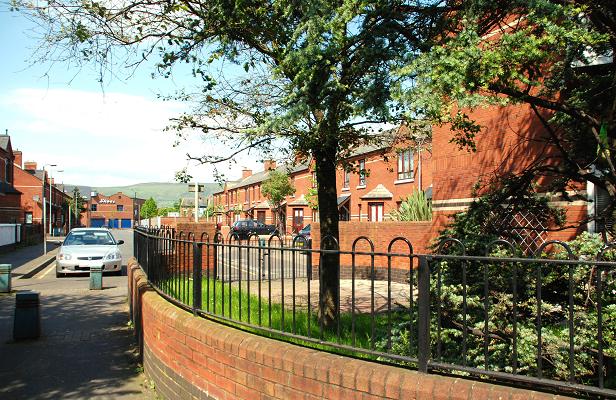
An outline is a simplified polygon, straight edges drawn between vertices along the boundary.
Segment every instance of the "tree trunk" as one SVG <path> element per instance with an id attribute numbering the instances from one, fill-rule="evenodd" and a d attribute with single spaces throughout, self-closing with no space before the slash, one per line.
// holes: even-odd
<path id="1" fill-rule="evenodd" d="M 316 164 L 316 172 L 318 188 L 318 198 L 320 223 L 321 249 L 329 250 L 338 248 L 339 234 L 336 177 L 336 146 L 331 143 L 313 151 Z M 339 314 L 339 280 L 340 258 L 338 252 L 328 254 L 321 254 L 319 267 L 320 273 L 319 318 L 325 327 L 336 327 Z M 324 240 L 328 235 L 336 240 Z"/>

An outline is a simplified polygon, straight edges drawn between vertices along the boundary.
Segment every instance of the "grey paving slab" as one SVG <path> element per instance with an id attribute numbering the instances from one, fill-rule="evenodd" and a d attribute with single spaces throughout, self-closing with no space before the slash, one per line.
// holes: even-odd
<path id="1" fill-rule="evenodd" d="M 149 387 L 137 362 L 136 346 L 132 331 L 128 325 L 128 314 L 126 276 L 103 277 L 103 291 L 89 291 L 88 286 L 88 276 L 58 279 L 52 272 L 55 266 L 51 265 L 32 278 L 14 280 L 14 291 L 35 290 L 40 292 L 41 337 L 37 340 L 15 342 L 12 337 L 15 293 L 0 296 L 0 383 L 0 399 L 153 399 L 157 396 Z M 125 247 L 127 253 L 133 247 L 129 245 Z"/>

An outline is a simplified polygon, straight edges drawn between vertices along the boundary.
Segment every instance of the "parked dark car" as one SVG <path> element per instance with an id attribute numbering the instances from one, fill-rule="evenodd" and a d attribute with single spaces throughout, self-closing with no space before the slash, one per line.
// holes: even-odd
<path id="1" fill-rule="evenodd" d="M 247 239 L 250 235 L 254 234 L 261 235 L 266 235 L 279 234 L 275 226 L 276 225 L 270 225 L 254 220 L 249 219 L 247 220 L 240 220 L 235 222 L 231 227 L 230 234 L 237 237 L 242 240 Z"/>
<path id="2" fill-rule="evenodd" d="M 310 244 L 311 238 L 311 226 L 312 225 L 308 224 L 297 233 L 297 236 L 305 238 L 307 244 Z M 298 247 L 302 247 L 304 243 L 301 239 L 297 239 L 295 240 L 294 240 L 297 246 Z"/>

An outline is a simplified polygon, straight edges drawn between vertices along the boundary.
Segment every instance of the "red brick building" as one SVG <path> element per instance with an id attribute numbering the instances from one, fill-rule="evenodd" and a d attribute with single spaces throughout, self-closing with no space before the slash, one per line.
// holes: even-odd
<path id="1" fill-rule="evenodd" d="M 477 121 L 483 128 L 476 141 L 477 152 L 462 151 L 454 144 L 449 142 L 452 136 L 448 126 L 433 127 L 433 170 L 434 176 L 433 189 L 433 217 L 438 225 L 444 225 L 452 214 L 465 210 L 473 202 L 473 186 L 481 179 L 485 181 L 495 176 L 504 176 L 521 171 L 540 156 L 544 156 L 550 152 L 545 139 L 548 133 L 532 110 L 526 104 L 503 107 L 492 107 L 468 112 L 469 117 Z M 547 234 L 543 232 L 538 240 L 555 239 L 568 240 L 588 228 L 585 224 L 580 225 L 600 202 L 595 201 L 600 194 L 591 187 L 572 186 L 571 194 L 575 200 L 567 202 L 556 196 L 550 196 L 550 205 L 562 207 L 566 210 L 567 224 L 577 225 L 580 227 Z M 544 180 L 538 179 L 540 193 Z M 532 225 L 533 215 L 525 216 Z"/>
<path id="2" fill-rule="evenodd" d="M 112 228 L 132 228 L 139 219 L 139 214 L 141 207 L 146 200 L 125 195 L 121 192 L 108 196 L 103 195 L 96 192 L 92 192 L 87 204 L 88 210 L 85 214 L 82 222 L 85 226 L 94 227 L 99 227 L 106 226 Z"/>
<path id="3" fill-rule="evenodd" d="M 390 220 L 390 212 L 398 208 L 403 199 L 417 189 L 430 191 L 432 183 L 432 155 L 426 148 L 415 145 L 385 145 L 364 146 L 356 149 L 346 161 L 352 168 L 344 169 L 340 166 L 337 174 L 338 204 L 341 221 L 370 221 L 377 222 Z M 276 169 L 289 175 L 296 190 L 294 195 L 288 196 L 283 206 L 283 212 L 287 233 L 295 232 L 313 221 L 318 221 L 318 211 L 311 202 L 311 194 L 316 188 L 316 176 L 312 163 L 293 166 L 276 166 L 275 161 L 265 161 L 263 171 L 253 174 L 251 170 L 244 169 L 240 180 L 227 182 L 222 191 L 213 194 L 214 206 L 219 210 L 217 221 L 227 226 L 240 219 L 251 218 L 270 224 L 276 224 L 276 214 L 267 200 L 261 193 L 261 185 L 267 179 L 270 170 Z"/>
<path id="4" fill-rule="evenodd" d="M 13 152 L 11 141 L 9 135 L 0 135 L 0 223 L 21 223 L 23 218 L 20 206 L 21 192 L 14 187 L 15 182 L 13 169 L 13 165 L 15 161 L 16 153 L 22 154 L 19 152 Z"/>
<path id="5" fill-rule="evenodd" d="M 22 164 L 22 152 L 16 152 L 16 154 L 13 171 L 15 178 L 15 186 L 22 194 L 20 201 L 21 217 L 19 222 L 27 224 L 41 224 L 43 219 L 42 199 L 44 194 L 47 219 L 47 230 L 51 219 L 52 228 L 64 233 L 68 227 L 68 211 L 66 205 L 67 201 L 71 198 L 69 194 L 63 192 L 62 187 L 58 187 L 51 178 L 51 190 L 49 177 L 46 171 L 37 169 L 37 163 L 32 161 L 28 161 Z M 50 200 L 51 202 L 51 214 L 50 211 Z"/>

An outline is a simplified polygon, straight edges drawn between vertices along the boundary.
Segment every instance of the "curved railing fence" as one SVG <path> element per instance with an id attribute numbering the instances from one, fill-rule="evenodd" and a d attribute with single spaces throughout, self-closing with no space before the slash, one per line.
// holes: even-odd
<path id="1" fill-rule="evenodd" d="M 334 238 L 323 238 L 320 249 L 311 249 L 309 241 L 299 237 L 292 240 L 254 235 L 245 240 L 180 232 L 164 228 L 135 229 L 135 254 L 153 287 L 170 301 L 198 315 L 219 320 L 253 332 L 348 355 L 391 363 L 429 373 L 457 374 L 579 395 L 616 397 L 616 261 L 616 244 L 607 245 L 595 260 L 579 260 L 564 242 L 549 242 L 540 247 L 533 258 L 517 257 L 515 246 L 501 240 L 487 244 L 483 256 L 467 255 L 464 243 L 454 239 L 443 240 L 433 254 L 415 254 L 411 243 L 402 237 L 392 240 L 384 251 L 378 251 L 368 237 L 357 238 L 350 249 L 339 249 Z M 340 263 L 334 297 L 320 296 L 326 263 L 333 255 Z M 334 310 L 333 318 L 320 318 L 321 310 Z"/>

